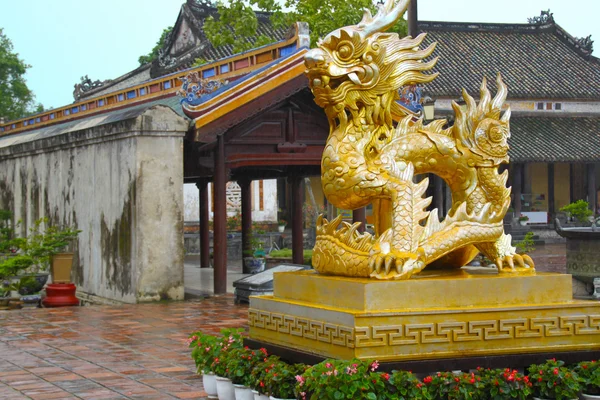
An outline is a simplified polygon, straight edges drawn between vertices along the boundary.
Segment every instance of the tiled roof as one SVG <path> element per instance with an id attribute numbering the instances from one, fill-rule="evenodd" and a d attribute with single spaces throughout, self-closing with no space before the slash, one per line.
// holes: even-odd
<path id="1" fill-rule="evenodd" d="M 153 77 L 160 76 L 175 71 L 189 68 L 198 57 L 208 60 L 218 60 L 235 54 L 232 44 L 215 47 L 207 38 L 204 32 L 204 20 L 210 16 L 218 19 L 218 9 L 208 2 L 195 0 L 188 0 L 183 5 L 181 11 L 173 30 L 173 34 L 168 38 L 163 47 L 164 54 L 169 54 L 167 64 L 159 58 L 153 61 L 151 73 Z M 270 19 L 270 13 L 256 11 L 258 23 L 256 37 L 263 35 L 278 41 L 285 39 L 288 33 L 289 29 L 275 29 L 272 25 Z M 191 47 L 187 46 L 181 49 L 174 48 L 178 32 L 185 19 L 186 25 L 194 36 L 196 41 L 189 41 L 188 44 L 195 43 Z M 255 39 L 249 39 L 253 43 Z"/>
<path id="2" fill-rule="evenodd" d="M 463 87 L 472 95 L 478 96 L 480 84 L 484 76 L 488 78 L 488 87 L 495 92 L 495 75 L 500 72 L 509 89 L 509 98 L 530 99 L 600 99 L 600 64 L 598 59 L 589 55 L 585 48 L 579 45 L 578 39 L 572 37 L 553 22 L 546 24 L 492 24 L 431 22 L 419 21 L 419 30 L 428 33 L 423 45 L 438 42 L 433 56 L 440 56 L 435 70 L 441 73 L 434 81 L 426 85 L 427 94 L 433 97 L 448 96 L 458 98 Z"/>
<path id="3" fill-rule="evenodd" d="M 511 134 L 509 141 L 511 162 L 600 162 L 600 118 L 584 117 L 513 117 L 510 122 Z"/>

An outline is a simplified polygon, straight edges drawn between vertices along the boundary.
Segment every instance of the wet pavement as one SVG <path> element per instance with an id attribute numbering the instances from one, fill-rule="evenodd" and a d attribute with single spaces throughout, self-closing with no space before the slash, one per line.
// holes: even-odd
<path id="1" fill-rule="evenodd" d="M 203 398 L 205 394 L 185 340 L 190 333 L 199 330 L 216 335 L 222 327 L 246 327 L 247 305 L 234 305 L 233 296 L 227 295 L 196 301 L 114 306 L 96 306 L 6 311 L 0 311 L 0 399 L 173 399 Z"/>
<path id="2" fill-rule="evenodd" d="M 150 399 L 205 398 L 200 377 L 196 374 L 186 341 L 190 333 L 198 330 L 216 334 L 224 327 L 247 327 L 247 305 L 235 305 L 231 295 L 209 297 L 203 300 L 132 305 L 71 307 L 67 308 L 0 311 L 0 399 Z M 531 254 L 539 271 L 565 272 L 565 244 L 553 244 L 539 247 Z M 186 282 L 208 295 L 212 282 L 209 271 L 200 271 L 193 262 L 186 262 Z M 239 274 L 237 265 L 229 269 Z"/>

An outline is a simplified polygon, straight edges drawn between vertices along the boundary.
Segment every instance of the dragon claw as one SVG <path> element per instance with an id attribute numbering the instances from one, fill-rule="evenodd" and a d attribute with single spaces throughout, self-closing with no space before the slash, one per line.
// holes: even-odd
<path id="1" fill-rule="evenodd" d="M 371 271 L 370 277 L 381 279 L 407 279 L 414 274 L 420 272 L 425 266 L 425 254 L 423 249 L 420 247 L 417 253 L 413 253 L 401 252 L 393 250 L 387 253 L 383 254 L 379 252 L 372 254 L 369 261 L 369 267 Z"/>
<path id="2" fill-rule="evenodd" d="M 527 255 L 511 254 L 513 255 L 507 255 L 503 257 L 498 257 L 495 262 L 499 273 L 529 273 L 535 271 L 535 266 L 533 260 Z"/>

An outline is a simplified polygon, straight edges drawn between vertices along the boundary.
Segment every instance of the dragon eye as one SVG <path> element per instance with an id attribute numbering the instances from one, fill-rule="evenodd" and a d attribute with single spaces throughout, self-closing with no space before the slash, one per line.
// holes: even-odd
<path id="1" fill-rule="evenodd" d="M 340 44 L 337 50 L 339 58 L 342 60 L 347 60 L 351 58 L 353 54 L 354 50 L 354 49 L 351 43 L 345 41 L 341 43 Z"/>
<path id="2" fill-rule="evenodd" d="M 501 128 L 497 126 L 490 128 L 489 136 L 492 141 L 498 143 L 496 142 L 500 142 L 503 138 L 503 132 Z"/>

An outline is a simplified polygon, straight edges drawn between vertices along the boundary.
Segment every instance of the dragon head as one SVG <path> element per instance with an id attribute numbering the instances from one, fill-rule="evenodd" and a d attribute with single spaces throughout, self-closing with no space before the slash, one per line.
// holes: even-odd
<path id="1" fill-rule="evenodd" d="M 511 113 L 509 107 L 501 117 L 502 107 L 507 96 L 507 89 L 499 73 L 497 79 L 498 92 L 492 100 L 485 78 L 483 80 L 480 91 L 480 100 L 479 105 L 463 88 L 463 98 L 466 104 L 464 112 L 456 102 L 452 103 L 456 117 L 454 127 L 454 136 L 458 138 L 461 144 L 467 148 L 474 154 L 482 158 L 483 163 L 498 165 L 508 161 L 508 138 L 510 138 L 510 126 L 509 122 Z"/>
<path id="2" fill-rule="evenodd" d="M 373 17 L 367 9 L 360 23 L 335 30 L 319 41 L 318 48 L 311 49 L 305 56 L 306 74 L 317 104 L 325 109 L 330 121 L 337 118 L 343 121 L 347 119 L 346 110 L 350 112 L 353 118 L 364 117 L 368 123 L 392 124 L 392 114 L 400 115 L 404 114 L 394 100 L 398 98 L 398 89 L 407 84 L 431 82 L 438 74 L 427 75 L 422 73 L 433 68 L 438 59 L 433 59 L 427 62 L 421 62 L 433 52 L 435 43 L 423 50 L 418 49 L 426 34 L 422 34 L 415 38 L 407 37 L 402 39 L 395 33 L 385 33 L 405 11 L 411 0 L 387 0 L 384 5 L 380 3 L 377 14 Z"/>

